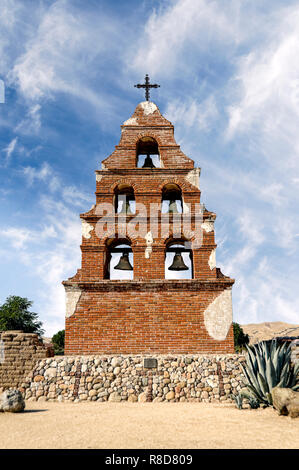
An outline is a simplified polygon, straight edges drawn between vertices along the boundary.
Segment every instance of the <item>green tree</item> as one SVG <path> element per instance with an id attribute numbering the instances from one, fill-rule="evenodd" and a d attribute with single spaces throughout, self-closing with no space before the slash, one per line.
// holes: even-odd
<path id="1" fill-rule="evenodd" d="M 237 323 L 233 323 L 234 340 L 234 344 L 235 350 L 237 352 L 243 351 L 241 350 L 246 347 L 244 346 L 249 343 L 249 338 L 248 334 L 245 334 L 241 326 Z"/>
<path id="2" fill-rule="evenodd" d="M 64 355 L 65 334 L 65 330 L 60 330 L 62 331 L 58 331 L 52 338 L 52 343 L 54 347 L 54 354 L 57 355 Z"/>
<path id="3" fill-rule="evenodd" d="M 17 296 L 9 296 L 6 300 L 0 307 L 0 330 L 22 330 L 27 333 L 37 333 L 40 337 L 45 331 L 41 328 L 42 322 L 38 321 L 38 313 L 30 312 L 29 310 L 33 303 L 26 298 L 21 297 Z"/>

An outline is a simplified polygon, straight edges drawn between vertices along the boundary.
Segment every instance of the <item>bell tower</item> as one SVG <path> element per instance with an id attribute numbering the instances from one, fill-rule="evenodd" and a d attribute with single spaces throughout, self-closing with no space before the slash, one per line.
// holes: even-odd
<path id="1" fill-rule="evenodd" d="M 231 291 L 234 280 L 222 274 L 216 266 L 214 229 L 215 213 L 209 211 L 200 203 L 201 193 L 199 183 L 200 169 L 194 167 L 194 162 L 182 152 L 174 137 L 174 127 L 160 112 L 157 106 L 149 100 L 149 89 L 144 84 L 137 87 L 146 89 L 146 100 L 138 104 L 132 116 L 121 125 L 121 139 L 112 154 L 102 162 L 102 170 L 96 170 L 96 204 L 87 212 L 80 215 L 82 222 L 82 263 L 75 276 L 63 282 L 66 294 L 66 325 L 65 354 L 167 354 L 234 353 Z M 157 87 L 148 83 L 148 87 Z"/>

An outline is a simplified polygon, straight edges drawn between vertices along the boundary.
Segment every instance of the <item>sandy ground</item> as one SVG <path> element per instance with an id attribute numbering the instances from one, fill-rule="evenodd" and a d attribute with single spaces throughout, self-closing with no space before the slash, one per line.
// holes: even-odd
<path id="1" fill-rule="evenodd" d="M 255 410 L 238 410 L 231 404 L 177 403 L 101 403 L 89 402 L 83 403 L 27 402 L 25 412 L 16 414 L 0 413 L 0 448 L 5 449 L 17 448 L 50 449 L 85 449 L 89 448 L 106 449 L 132 449 L 136 448 L 153 449 L 187 449 L 241 449 L 251 448 L 258 449 L 277 448 L 282 449 L 299 448 L 299 419 L 280 416 L 271 408 Z"/>

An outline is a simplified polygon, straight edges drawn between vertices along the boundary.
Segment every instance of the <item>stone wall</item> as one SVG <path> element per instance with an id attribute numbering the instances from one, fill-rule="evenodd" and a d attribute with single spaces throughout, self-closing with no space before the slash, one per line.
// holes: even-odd
<path id="1" fill-rule="evenodd" d="M 0 391 L 12 387 L 19 388 L 24 381 L 25 377 L 32 371 L 37 362 L 41 359 L 49 357 L 53 355 L 53 351 L 45 346 L 39 338 L 37 334 L 25 333 L 20 330 L 13 330 L 0 332 Z"/>
<path id="2" fill-rule="evenodd" d="M 191 401 L 201 401 L 205 402 L 220 401 L 231 401 L 231 394 L 237 394 L 244 386 L 242 382 L 243 376 L 240 369 L 240 362 L 245 360 L 244 356 L 235 354 L 229 355 L 213 355 L 161 356 L 156 358 L 158 365 L 154 368 L 146 368 L 145 357 L 139 356 L 94 356 L 56 357 L 39 361 L 29 376 L 23 384 L 25 391 L 25 398 L 34 401 L 50 400 L 69 401 L 133 401 L 170 401 L 174 402 Z"/>

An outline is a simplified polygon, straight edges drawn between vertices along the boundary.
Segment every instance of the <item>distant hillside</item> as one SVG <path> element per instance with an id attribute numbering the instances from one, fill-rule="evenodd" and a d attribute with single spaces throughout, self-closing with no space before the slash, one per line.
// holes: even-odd
<path id="1" fill-rule="evenodd" d="M 290 324 L 282 322 L 265 322 L 261 323 L 241 325 L 243 329 L 244 333 L 248 334 L 250 339 L 250 345 L 260 341 L 267 340 L 271 339 L 277 336 L 299 336 L 299 325 L 294 324 Z"/>

